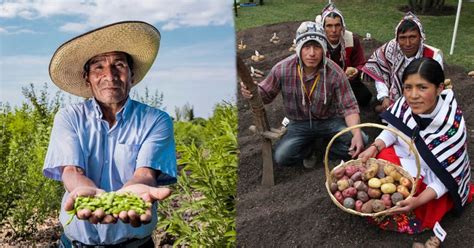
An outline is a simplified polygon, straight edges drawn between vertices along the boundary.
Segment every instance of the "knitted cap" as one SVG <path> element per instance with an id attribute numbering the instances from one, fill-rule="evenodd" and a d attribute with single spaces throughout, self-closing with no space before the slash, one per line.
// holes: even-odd
<path id="1" fill-rule="evenodd" d="M 319 43 L 323 49 L 325 55 L 327 51 L 327 41 L 324 29 L 321 24 L 309 21 L 301 23 L 299 27 L 296 32 L 296 51 L 297 55 L 301 60 L 301 50 L 304 44 L 309 41 L 315 41 Z M 323 58 L 324 61 L 324 55 Z"/>
<path id="2" fill-rule="evenodd" d="M 334 13 L 340 17 L 341 19 L 343 31 L 344 29 L 345 31 L 346 27 L 344 18 L 342 14 L 336 7 L 333 3 L 330 3 L 324 7 L 321 13 L 321 20 L 324 28 L 325 23 L 325 19 L 329 14 Z"/>

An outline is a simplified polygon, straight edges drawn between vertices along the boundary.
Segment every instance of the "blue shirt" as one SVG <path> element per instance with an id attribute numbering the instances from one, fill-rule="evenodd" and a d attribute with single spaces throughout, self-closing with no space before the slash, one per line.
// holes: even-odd
<path id="1" fill-rule="evenodd" d="M 108 122 L 102 119 L 103 115 L 101 110 L 94 98 L 79 104 L 73 105 L 62 109 L 56 114 L 43 170 L 44 175 L 55 180 L 61 181 L 62 166 L 73 165 L 83 168 L 85 175 L 89 178 L 100 188 L 107 192 L 119 190 L 127 181 L 131 179 L 135 170 L 141 167 L 148 167 L 161 171 L 161 175 L 157 178 L 157 183 L 162 185 L 176 182 L 176 156 L 172 121 L 168 114 L 164 112 L 133 100 L 129 98 L 122 109 L 116 115 L 116 123 L 110 128 Z M 92 224 L 87 221 L 75 219 L 63 229 L 69 239 L 79 241 L 85 244 L 116 244 L 132 238 L 141 238 L 151 235 L 157 223 L 157 215 L 153 214 L 152 222 L 137 228 L 119 221 L 115 224 Z M 60 216 L 60 221 L 64 226 L 70 216 L 64 211 L 64 203 L 69 194 L 66 190 L 62 200 Z M 156 214 L 156 203 L 151 211 Z"/>

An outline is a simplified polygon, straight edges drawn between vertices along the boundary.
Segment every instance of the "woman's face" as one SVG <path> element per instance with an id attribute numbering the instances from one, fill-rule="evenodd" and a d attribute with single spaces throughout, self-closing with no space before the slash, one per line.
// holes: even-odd
<path id="1" fill-rule="evenodd" d="M 419 74 L 413 74 L 408 76 L 404 83 L 403 88 L 403 94 L 405 97 L 414 114 L 428 114 L 432 112 L 435 108 L 437 103 L 437 97 L 443 89 L 443 83 L 438 86 L 422 78 L 421 78 Z"/>

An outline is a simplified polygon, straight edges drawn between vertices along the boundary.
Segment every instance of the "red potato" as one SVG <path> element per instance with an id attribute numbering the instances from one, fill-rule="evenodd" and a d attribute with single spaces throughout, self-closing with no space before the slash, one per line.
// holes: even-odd
<path id="1" fill-rule="evenodd" d="M 352 165 L 349 165 L 345 167 L 345 175 L 349 177 L 350 177 L 357 172 L 358 172 L 358 170 L 356 166 Z"/>
<path id="2" fill-rule="evenodd" d="M 391 196 L 390 194 L 383 194 L 381 198 L 381 199 L 385 205 L 386 208 L 388 209 L 392 207 L 392 203 Z"/>
<path id="3" fill-rule="evenodd" d="M 343 200 L 344 198 L 341 192 L 339 191 L 338 190 L 335 194 L 334 192 L 334 196 L 339 203 L 343 204 Z"/>
<path id="4" fill-rule="evenodd" d="M 380 199 L 381 194 L 382 196 L 382 191 L 381 193 L 380 189 L 376 189 L 372 188 L 369 187 L 368 192 L 367 192 L 370 198 L 375 199 Z"/>
<path id="5" fill-rule="evenodd" d="M 332 172 L 333 176 L 337 179 L 341 179 L 344 176 L 345 172 L 345 168 L 342 166 L 335 168 Z"/>
<path id="6" fill-rule="evenodd" d="M 352 175 L 350 179 L 354 181 L 354 182 L 359 181 L 361 180 L 362 176 L 362 172 L 358 171 L 356 172 Z"/>
<path id="7" fill-rule="evenodd" d="M 352 198 L 356 196 L 357 192 L 357 191 L 354 187 L 350 187 L 346 189 L 342 192 L 342 194 L 345 198 L 350 197 Z"/>
<path id="8" fill-rule="evenodd" d="M 355 203 L 355 210 L 359 212 L 363 212 L 362 211 L 363 202 L 361 200 L 357 200 Z"/>

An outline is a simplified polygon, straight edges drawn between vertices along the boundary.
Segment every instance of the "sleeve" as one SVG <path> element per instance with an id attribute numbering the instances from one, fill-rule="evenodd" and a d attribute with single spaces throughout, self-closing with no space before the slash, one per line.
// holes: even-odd
<path id="1" fill-rule="evenodd" d="M 423 179 L 424 182 L 427 186 L 428 187 L 432 188 L 436 193 L 437 194 L 437 198 L 435 199 L 438 199 L 444 195 L 448 190 L 446 187 L 434 173 L 429 168 L 425 171 L 425 175 Z"/>
<path id="2" fill-rule="evenodd" d="M 375 81 L 375 83 L 377 94 L 377 100 L 380 100 L 385 97 L 388 97 L 389 90 L 385 83 L 380 81 Z"/>
<path id="3" fill-rule="evenodd" d="M 365 65 L 366 61 L 364 54 L 364 51 L 360 43 L 359 39 L 358 39 L 354 37 L 354 45 L 353 50 L 350 57 L 351 65 L 352 66 L 358 69 L 359 73 L 359 75 L 362 71 L 363 66 Z"/>
<path id="4" fill-rule="evenodd" d="M 73 117 L 69 109 L 61 109 L 55 116 L 53 127 L 51 133 L 50 140 L 44 164 L 43 171 L 44 176 L 61 182 L 62 168 L 67 165 L 72 165 L 77 166 L 85 170 L 85 161 L 78 133 L 73 124 Z"/>
<path id="5" fill-rule="evenodd" d="M 281 75 L 280 76 L 278 72 L 279 68 L 277 64 L 271 70 L 269 75 L 261 82 L 258 85 L 259 94 L 261 95 L 263 103 L 267 104 L 273 101 L 276 96 L 278 95 L 281 90 L 281 85 L 280 81 Z"/>
<path id="6" fill-rule="evenodd" d="M 157 183 L 160 185 L 175 183 L 177 172 L 176 153 L 172 120 L 166 112 L 161 112 L 160 115 L 154 123 L 154 125 L 144 141 L 141 145 L 138 152 L 136 166 L 138 168 L 143 167 L 147 167 L 161 171 L 160 175 L 157 179 Z"/>
<path id="7" fill-rule="evenodd" d="M 394 144 L 397 140 L 397 136 L 393 133 L 392 132 L 387 130 L 383 130 L 378 136 L 376 139 L 379 139 L 383 141 L 386 147 L 388 147 Z M 388 127 L 394 128 L 393 126 L 389 124 Z"/>

